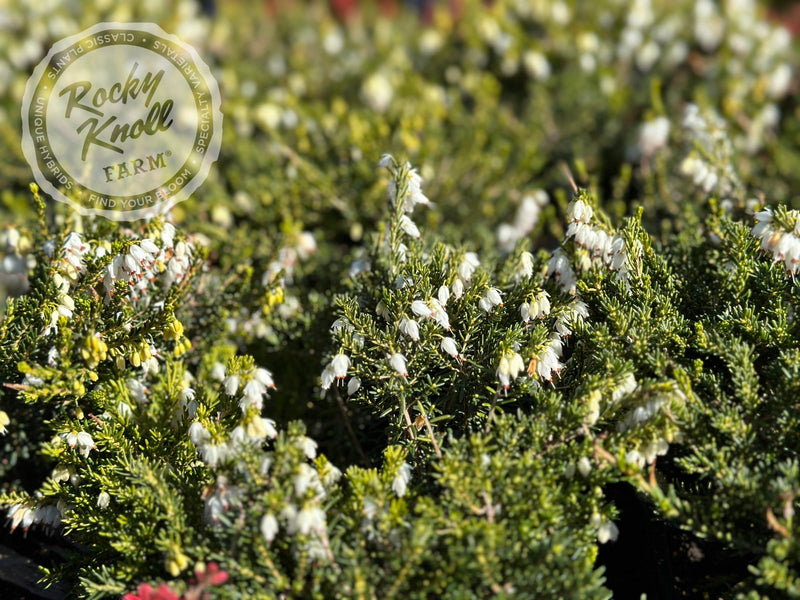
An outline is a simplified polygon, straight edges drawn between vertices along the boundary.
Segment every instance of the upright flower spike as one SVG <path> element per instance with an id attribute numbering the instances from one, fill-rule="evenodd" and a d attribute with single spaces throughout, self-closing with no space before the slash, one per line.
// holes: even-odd
<path id="1" fill-rule="evenodd" d="M 680 166 L 680 172 L 693 180 L 693 184 L 707 193 L 716 192 L 721 198 L 728 195 L 741 185 L 740 179 L 735 171 L 733 158 L 734 146 L 725 129 L 725 123 L 719 116 L 710 111 L 701 115 L 698 106 L 689 103 L 684 114 L 683 126 L 690 139 L 700 146 L 702 151 L 694 149 L 685 157 Z M 703 1 L 702 4 L 709 5 L 713 3 Z"/>
<path id="2" fill-rule="evenodd" d="M 390 200 L 395 208 L 402 206 L 402 210 L 410 215 L 418 205 L 431 205 L 430 201 L 421 190 L 422 179 L 415 169 L 407 162 L 401 169 L 390 155 L 384 154 L 379 163 L 379 167 L 388 168 L 394 177 L 388 183 L 387 189 Z M 403 192 L 402 197 L 398 198 L 398 190 Z M 406 232 L 415 237 L 420 237 L 408 231 Z M 416 228 L 411 222 L 411 227 Z"/>

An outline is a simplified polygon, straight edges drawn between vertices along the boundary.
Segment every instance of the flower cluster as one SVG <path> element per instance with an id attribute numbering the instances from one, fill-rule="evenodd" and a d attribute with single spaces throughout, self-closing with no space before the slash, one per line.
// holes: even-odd
<path id="1" fill-rule="evenodd" d="M 239 369 L 227 373 L 222 381 L 223 393 L 230 398 L 239 395 L 238 405 L 242 412 L 241 421 L 232 429 L 227 437 L 220 432 L 215 424 L 205 422 L 200 419 L 195 420 L 189 425 L 188 435 L 204 462 L 212 468 L 218 467 L 247 447 L 261 444 L 267 439 L 274 439 L 278 434 L 273 420 L 261 416 L 264 396 L 275 386 L 270 371 L 260 367 L 251 366 L 244 370 Z"/>
<path id="2" fill-rule="evenodd" d="M 61 525 L 62 517 L 67 507 L 62 501 L 55 504 L 45 503 L 24 502 L 11 505 L 7 511 L 7 518 L 9 521 L 12 532 L 18 527 L 22 527 L 23 531 L 27 532 L 32 526 L 37 525 L 44 527 L 47 531 L 51 531 L 57 528 Z"/>
<path id="3" fill-rule="evenodd" d="M 552 382 L 553 376 L 558 374 L 564 366 L 560 360 L 562 356 L 563 348 L 563 343 L 561 337 L 555 332 L 549 341 L 530 361 L 527 368 L 527 372 L 531 377 L 537 376 L 546 381 Z"/>
<path id="4" fill-rule="evenodd" d="M 739 179 L 732 162 L 733 146 L 726 130 L 725 123 L 720 117 L 712 112 L 702 113 L 697 105 L 689 103 L 684 111 L 683 126 L 690 139 L 696 146 L 684 159 L 680 168 L 682 173 L 691 179 L 694 184 L 707 193 L 717 193 L 723 198 L 730 196 L 740 187 Z"/>
<path id="5" fill-rule="evenodd" d="M 277 434 L 274 420 L 251 414 L 245 417 L 244 423 L 236 426 L 227 438 L 216 432 L 213 433 L 199 421 L 195 421 L 189 426 L 188 435 L 204 462 L 211 468 L 216 468 L 232 458 L 236 453 L 250 445 L 262 444 L 267 438 L 275 438 Z"/>
<path id="6" fill-rule="evenodd" d="M 163 226 L 160 236 L 161 246 L 157 245 L 153 239 L 147 238 L 137 240 L 130 244 L 125 252 L 115 255 L 111 260 L 105 271 L 103 282 L 107 296 L 112 297 L 118 288 L 116 284 L 120 282 L 125 284 L 126 294 L 133 303 L 149 304 L 151 296 L 150 286 L 159 280 L 165 288 L 182 281 L 186 276 L 191 266 L 194 249 L 192 244 L 182 240 L 175 242 L 175 227 L 167 222 Z M 106 254 L 105 248 L 100 247 L 96 253 L 100 257 Z"/>
<path id="7" fill-rule="evenodd" d="M 383 238 L 383 245 L 386 251 L 392 255 L 392 260 L 398 260 L 402 263 L 407 259 L 408 245 L 401 240 L 410 237 L 416 240 L 421 240 L 421 233 L 416 223 L 412 220 L 411 215 L 418 205 L 431 206 L 431 202 L 421 190 L 422 179 L 415 169 L 407 162 L 400 166 L 390 154 L 384 154 L 378 164 L 379 167 L 388 169 L 392 177 L 388 183 L 387 190 L 394 212 L 390 221 L 390 235 Z M 360 273 L 370 270 L 372 265 L 362 257 L 352 263 L 350 270 L 350 276 L 355 277 Z M 409 283 L 402 277 L 397 277 L 395 285 L 399 290 Z"/>
<path id="8" fill-rule="evenodd" d="M 632 3 L 625 19 L 624 25 L 620 32 L 617 48 L 617 55 L 621 60 L 633 63 L 640 72 L 648 73 L 661 61 L 665 67 L 672 68 L 687 57 L 689 48 L 687 42 L 679 36 L 680 28 L 684 25 L 679 18 L 660 18 L 654 10 L 650 0 L 638 0 Z"/>
<path id="9" fill-rule="evenodd" d="M 774 264 L 782 263 L 787 273 L 794 276 L 800 268 L 800 212 L 793 210 L 784 210 L 780 212 L 780 219 L 776 219 L 772 210 L 766 209 L 755 213 L 756 224 L 751 231 L 751 235 L 760 241 L 760 252 L 772 255 Z"/>
<path id="10" fill-rule="evenodd" d="M 612 386 L 607 386 L 602 389 L 593 389 L 586 396 L 586 410 L 584 422 L 589 427 L 595 425 L 600 417 L 602 409 L 601 402 L 605 396 L 607 407 L 613 407 L 618 406 L 623 399 L 631 395 L 636 389 L 638 384 L 634 375 L 630 372 L 613 382 Z"/>
<path id="11" fill-rule="evenodd" d="M 762 149 L 765 142 L 778 125 L 780 114 L 779 103 L 790 93 L 794 71 L 792 56 L 792 40 L 789 32 L 785 27 L 772 25 L 759 19 L 758 12 L 758 3 L 753 0 L 730 0 L 724 3 L 723 10 L 710 0 L 696 0 L 694 28 L 696 38 L 704 49 L 710 52 L 719 47 L 725 52 L 726 60 L 722 63 L 723 75 L 733 77 L 726 87 L 724 105 L 739 110 L 748 105 L 748 120 L 744 125 L 742 134 L 735 136 L 734 143 L 737 148 L 752 154 Z"/>
<path id="12" fill-rule="evenodd" d="M 95 444 L 90 434 L 84 431 L 77 432 L 73 431 L 71 432 L 61 434 L 61 436 L 66 442 L 70 448 L 77 448 L 78 452 L 85 458 L 87 457 L 92 449 L 96 449 Z"/>
<path id="13" fill-rule="evenodd" d="M 315 462 L 314 467 L 303 461 L 293 463 L 289 470 L 289 486 L 278 505 L 274 504 L 261 515 L 259 522 L 259 531 L 265 542 L 271 544 L 276 541 L 282 529 L 298 543 L 298 547 L 317 560 L 328 560 L 331 555 L 328 538 L 326 513 L 323 505 L 329 492 L 342 476 L 341 471 L 321 456 Z M 289 443 L 302 452 L 304 458 L 310 460 L 316 458 L 316 442 L 305 436 L 290 438 Z M 267 456 L 262 463 L 260 470 L 261 475 L 266 477 L 284 467 L 274 465 L 271 456 Z"/>
<path id="14" fill-rule="evenodd" d="M 489 287 L 479 301 L 479 307 L 488 313 L 491 313 L 496 306 L 503 306 L 502 294 L 500 290 L 493 287 Z"/>
<path id="15" fill-rule="evenodd" d="M 451 331 L 450 322 L 446 307 L 450 297 L 450 291 L 447 286 L 441 285 L 438 290 L 437 296 L 423 300 L 419 299 L 412 301 L 410 309 L 414 314 L 422 320 L 430 319 L 437 323 L 440 327 L 446 331 Z"/>
<path id="16" fill-rule="evenodd" d="M 387 190 L 392 206 L 396 209 L 401 209 L 407 213 L 412 213 L 417 204 L 426 205 L 430 205 L 430 201 L 421 189 L 422 180 L 416 169 L 412 168 L 410 164 L 406 163 L 403 168 L 405 175 L 400 186 L 395 179 L 390 180 L 387 186 Z M 398 170 L 398 165 L 394 158 L 389 154 L 384 154 L 378 164 L 379 167 L 393 170 Z M 401 198 L 398 198 L 398 189 L 401 189 Z"/>
<path id="17" fill-rule="evenodd" d="M 590 520 L 591 525 L 597 530 L 597 538 L 600 543 L 604 544 L 610 541 L 615 541 L 619 534 L 619 530 L 616 524 L 612 521 L 605 519 L 598 513 L 594 513 Z"/>
<path id="18" fill-rule="evenodd" d="M 312 233 L 307 231 L 301 231 L 287 236 L 286 243 L 279 248 L 276 259 L 270 262 L 262 277 L 262 285 L 268 286 L 276 281 L 279 275 L 281 276 L 281 284 L 292 284 L 295 270 L 300 263 L 309 259 L 317 250 L 317 244 Z"/>
<path id="19" fill-rule="evenodd" d="M 567 210 L 568 227 L 566 234 L 567 240 L 572 239 L 578 247 L 587 252 L 576 256 L 581 270 L 586 270 L 595 265 L 602 265 L 616 275 L 616 279 L 628 286 L 629 272 L 632 258 L 637 260 L 641 253 L 641 244 L 637 242 L 634 252 L 630 252 L 622 235 L 616 233 L 610 234 L 593 222 L 594 210 L 583 198 L 577 198 L 569 203 Z M 558 248 L 552 255 L 547 264 L 547 277 L 553 277 L 562 291 L 572 295 L 576 295 L 577 276 L 572 267 L 570 257 L 562 248 Z"/>
<path id="20" fill-rule="evenodd" d="M 520 373 L 524 371 L 525 367 L 522 357 L 516 351 L 510 350 L 502 354 L 496 371 L 498 379 L 504 390 L 508 389 L 512 380 L 517 378 Z"/>
<path id="21" fill-rule="evenodd" d="M 71 318 L 75 309 L 75 303 L 69 291 L 79 280 L 85 271 L 85 256 L 91 249 L 89 244 L 84 241 L 78 233 L 71 232 L 62 245 L 60 254 L 54 261 L 57 272 L 54 278 L 58 293 L 58 304 L 49 314 L 48 324 L 42 332 L 45 336 L 58 331 L 59 320 L 63 317 L 66 321 Z"/>
<path id="22" fill-rule="evenodd" d="M 614 389 L 611 401 L 612 405 L 625 398 L 625 402 L 634 404 L 619 421 L 616 428 L 619 434 L 644 427 L 661 415 L 669 415 L 686 402 L 686 396 L 675 382 L 668 382 L 662 385 L 644 388 L 634 396 L 633 392 L 638 388 L 633 374 L 628 374 Z M 682 438 L 681 432 L 669 429 L 658 435 L 647 435 L 636 443 L 636 446 L 625 454 L 625 462 L 638 467 L 653 463 L 656 458 L 667 453 L 671 442 Z"/>
<path id="23" fill-rule="evenodd" d="M 564 292 L 572 295 L 576 294 L 577 277 L 573 269 L 568 255 L 559 247 L 552 255 L 547 264 L 547 270 L 546 272 L 548 277 L 553 277 L 560 288 Z"/>
<path id="24" fill-rule="evenodd" d="M 513 223 L 502 223 L 497 229 L 497 239 L 499 248 L 506 253 L 511 252 L 517 243 L 531 233 L 538 222 L 541 211 L 550 202 L 546 191 L 539 189 L 529 194 L 524 195 L 520 202 Z"/>
<path id="25" fill-rule="evenodd" d="M 567 239 L 573 238 L 576 244 L 588 252 L 593 264 L 603 264 L 610 271 L 616 274 L 616 279 L 627 283 L 629 278 L 630 252 L 626 247 L 625 239 L 619 234 L 610 235 L 602 229 L 592 224 L 593 208 L 581 199 L 571 201 L 567 209 L 567 217 L 569 224 L 566 234 Z M 640 243 L 633 253 L 633 258 L 638 258 L 641 251 Z"/>
<path id="26" fill-rule="evenodd" d="M 463 295 L 464 281 L 468 282 L 478 263 L 476 255 L 465 256 L 452 290 L 446 285 L 441 285 L 434 296 L 413 299 L 396 320 L 383 302 L 379 301 L 376 308 L 376 313 L 389 323 L 393 323 L 399 333 L 414 342 L 419 342 L 421 338 L 421 323 L 430 319 L 448 333 L 451 329 L 449 316 L 446 307 L 452 296 L 458 299 Z M 389 197 L 394 213 L 388 229 L 418 238 L 422 236 L 409 216 L 418 205 L 430 206 L 431 202 L 421 189 L 421 179 L 416 170 L 409 163 L 399 166 L 391 155 L 384 154 L 378 165 L 389 170 L 393 174 L 387 186 Z M 329 389 L 335 381 L 343 382 L 352 368 L 351 359 L 347 354 L 340 352 L 332 357 L 321 373 L 321 386 L 323 393 Z M 357 348 L 362 348 L 365 337 L 345 318 L 337 318 L 330 329 L 337 334 L 346 332 Z M 408 377 L 408 360 L 402 352 L 390 351 L 385 354 L 386 365 L 400 377 Z M 393 235 L 386 242 L 384 248 L 392 257 L 399 257 L 402 262 L 408 249 L 399 236 Z M 349 379 L 347 386 L 348 397 L 354 395 L 361 387 L 361 379 L 356 374 Z M 454 357 L 459 356 L 454 341 L 443 343 L 442 350 Z M 395 288 L 401 290 L 414 283 L 399 275 L 395 281 Z M 351 275 L 366 271 L 365 267 L 354 272 L 351 267 Z"/>
<path id="27" fill-rule="evenodd" d="M 322 386 L 322 390 L 328 390 L 334 381 L 342 381 L 347 378 L 347 373 L 351 363 L 349 356 L 339 353 L 332 358 L 330 362 L 324 369 L 321 376 Z M 357 377 L 353 377 L 348 384 L 348 394 L 351 395 L 351 385 L 353 394 L 360 386 Z M 335 323 L 333 329 L 337 330 L 337 324 Z"/>
<path id="28" fill-rule="evenodd" d="M 244 413 L 250 408 L 254 408 L 259 412 L 263 409 L 263 398 L 268 394 L 268 390 L 275 388 L 273 377 L 269 370 L 259 367 L 255 367 L 243 373 L 237 372 L 227 374 L 222 383 L 225 393 L 229 396 L 237 396 L 241 390 L 239 405 Z"/>
<path id="29" fill-rule="evenodd" d="M 206 493 L 205 500 L 204 516 L 209 523 L 215 524 L 219 522 L 221 516 L 228 511 L 235 508 L 242 512 L 242 500 L 243 491 L 240 487 L 233 485 L 229 485 L 228 478 L 221 474 L 217 476 L 215 484 L 212 487 L 210 493 Z"/>

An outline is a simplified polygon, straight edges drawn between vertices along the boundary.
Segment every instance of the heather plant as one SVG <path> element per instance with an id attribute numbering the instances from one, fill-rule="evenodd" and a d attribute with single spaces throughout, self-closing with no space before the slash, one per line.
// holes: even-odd
<path id="1" fill-rule="evenodd" d="M 1 502 L 14 535 L 50 533 L 73 544 L 64 562 L 42 569 L 43 579 L 86 598 L 350 598 L 625 597 L 610 556 L 632 561 L 634 532 L 617 500 L 620 489 L 666 534 L 659 559 L 676 572 L 697 558 L 678 551 L 687 545 L 733 562 L 711 576 L 632 591 L 751 598 L 795 597 L 800 591 L 795 505 L 800 488 L 798 449 L 800 216 L 795 208 L 794 41 L 750 2 L 531 2 L 465 3 L 459 16 L 437 7 L 427 27 L 409 10 L 387 18 L 368 5 L 353 17 L 336 19 L 320 3 L 253 18 L 254 8 L 232 2 L 208 20 L 189 1 L 171 5 L 108 3 L 94 13 L 59 4 L 46 22 L 32 5 L 13 2 L 8 17 L 19 31 L 0 36 L 3 151 L 0 289 L 6 297 L 0 328 L 0 426 L 3 434 Z M 83 218 L 43 199 L 22 166 L 17 132 L 21 86 L 50 41 L 101 20 L 153 20 L 184 37 L 212 61 L 225 98 L 225 135 L 216 171 L 194 197 L 153 220 L 129 223 Z"/>

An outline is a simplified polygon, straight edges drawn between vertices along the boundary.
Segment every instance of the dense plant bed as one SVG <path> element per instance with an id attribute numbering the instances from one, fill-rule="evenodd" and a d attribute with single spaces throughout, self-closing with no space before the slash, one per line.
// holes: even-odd
<path id="1" fill-rule="evenodd" d="M 2 495 L 9 530 L 0 543 L 34 559 L 51 594 L 91 598 L 597 598 L 779 598 L 800 596 L 798 525 L 800 422 L 800 217 L 796 43 L 748 0 L 557 2 L 528 0 L 431 4 L 420 14 L 401 5 L 221 2 L 210 16 L 194 2 L 129 4 L 110 0 L 89 11 L 79 4 L 11 2 L 0 36 L 0 209 L 5 227 L 0 232 L 0 407 Z M 39 193 L 20 152 L 20 101 L 29 72 L 55 40 L 101 21 L 155 22 L 198 48 L 221 85 L 226 126 L 219 161 L 204 187 L 165 216 L 126 223 L 82 217 Z"/>

